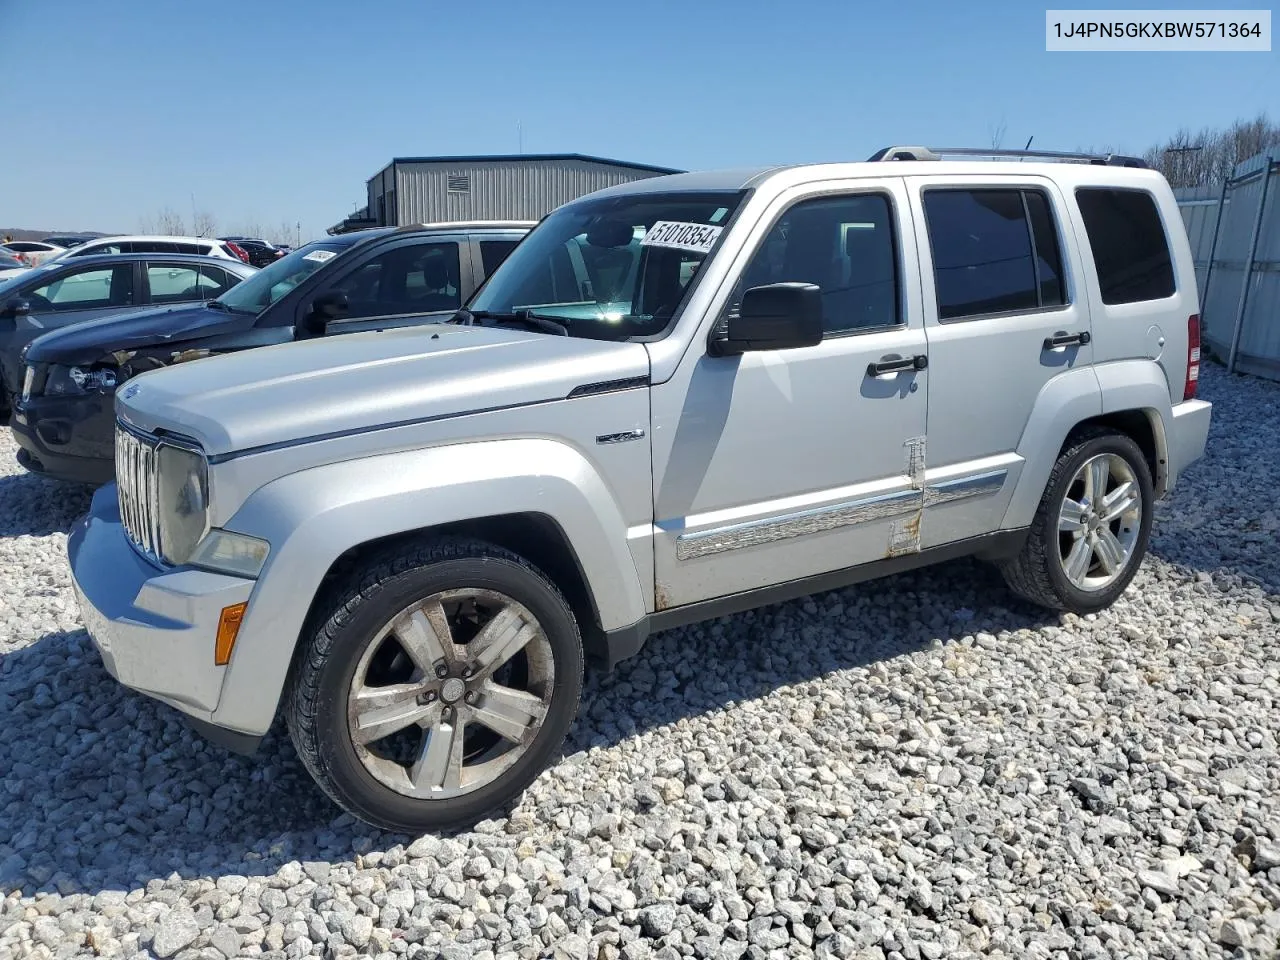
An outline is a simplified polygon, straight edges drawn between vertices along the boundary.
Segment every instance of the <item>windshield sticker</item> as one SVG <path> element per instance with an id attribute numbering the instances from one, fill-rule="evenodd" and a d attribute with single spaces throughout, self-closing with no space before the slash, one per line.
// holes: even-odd
<path id="1" fill-rule="evenodd" d="M 326 250 L 315 250 L 305 255 L 303 259 L 322 263 L 334 257 L 336 253 Z"/>
<path id="2" fill-rule="evenodd" d="M 665 221 L 658 221 L 647 232 L 641 242 L 643 246 L 661 247 L 685 250 L 707 254 L 724 228 L 723 227 L 696 223 Z"/>

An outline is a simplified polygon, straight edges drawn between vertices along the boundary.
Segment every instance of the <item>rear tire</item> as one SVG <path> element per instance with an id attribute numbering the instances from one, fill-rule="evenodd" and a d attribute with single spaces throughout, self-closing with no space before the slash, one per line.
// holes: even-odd
<path id="1" fill-rule="evenodd" d="M 1151 528 L 1154 494 L 1150 468 L 1139 446 L 1129 437 L 1101 427 L 1089 427 L 1073 433 L 1055 465 L 1020 555 L 1000 565 L 1007 585 L 1019 596 L 1046 608 L 1084 614 L 1108 608 L 1128 586 L 1145 556 Z"/>
<path id="2" fill-rule="evenodd" d="M 300 758 L 320 787 L 344 810 L 369 823 L 394 832 L 416 834 L 465 828 L 516 799 L 555 757 L 576 715 L 583 677 L 583 650 L 578 628 L 566 600 L 548 578 L 526 560 L 500 547 L 474 540 L 444 539 L 398 547 L 373 558 L 360 572 L 336 588 L 335 599 L 296 658 L 286 699 L 287 722 Z"/>

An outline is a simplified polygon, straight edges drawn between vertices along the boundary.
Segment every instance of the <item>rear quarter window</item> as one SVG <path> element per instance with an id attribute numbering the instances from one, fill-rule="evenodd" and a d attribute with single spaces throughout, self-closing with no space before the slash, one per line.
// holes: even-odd
<path id="1" fill-rule="evenodd" d="M 1140 190 L 1092 188 L 1077 188 L 1076 197 L 1085 225 L 1104 304 L 1113 305 L 1163 299 L 1173 295 L 1175 287 L 1170 251 L 1162 222 L 1154 199 L 1150 193 Z"/>

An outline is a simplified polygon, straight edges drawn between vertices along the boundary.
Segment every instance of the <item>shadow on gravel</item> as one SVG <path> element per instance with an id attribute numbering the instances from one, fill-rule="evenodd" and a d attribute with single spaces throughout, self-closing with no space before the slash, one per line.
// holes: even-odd
<path id="1" fill-rule="evenodd" d="M 233 756 L 195 736 L 173 709 L 123 689 L 107 674 L 86 633 L 54 633 L 0 658 L 0 832 L 0 893 L 51 891 L 67 894 L 139 887 L 156 878 L 271 874 L 285 861 L 348 861 L 358 852 L 406 842 L 343 816 L 311 782 L 279 724 L 254 757 Z M 590 676 L 565 752 L 611 745 L 643 732 L 836 671 L 876 663 L 952 640 L 970 631 L 969 619 L 980 612 L 986 629 L 1019 629 L 1057 621 L 1038 611 L 1016 607 L 994 571 L 976 562 L 958 562 L 741 614 L 729 619 L 665 632 L 611 676 Z"/>
<path id="2" fill-rule="evenodd" d="M 85 485 L 66 483 L 24 472 L 0 476 L 0 537 L 41 536 L 66 532 L 76 519 L 88 511 L 94 488 Z"/>

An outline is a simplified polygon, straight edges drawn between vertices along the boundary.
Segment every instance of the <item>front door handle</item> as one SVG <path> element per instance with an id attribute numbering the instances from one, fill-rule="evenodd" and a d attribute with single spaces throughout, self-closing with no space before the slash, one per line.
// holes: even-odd
<path id="1" fill-rule="evenodd" d="M 869 376 L 876 377 L 907 371 L 918 371 L 926 369 L 928 364 L 927 355 L 916 355 L 909 357 L 886 357 L 877 362 L 869 363 L 867 372 Z"/>
<path id="2" fill-rule="evenodd" d="M 1044 339 L 1043 350 L 1049 350 L 1062 347 L 1089 344 L 1091 340 L 1091 335 L 1089 331 L 1083 331 L 1073 334 L 1062 331 Z"/>

